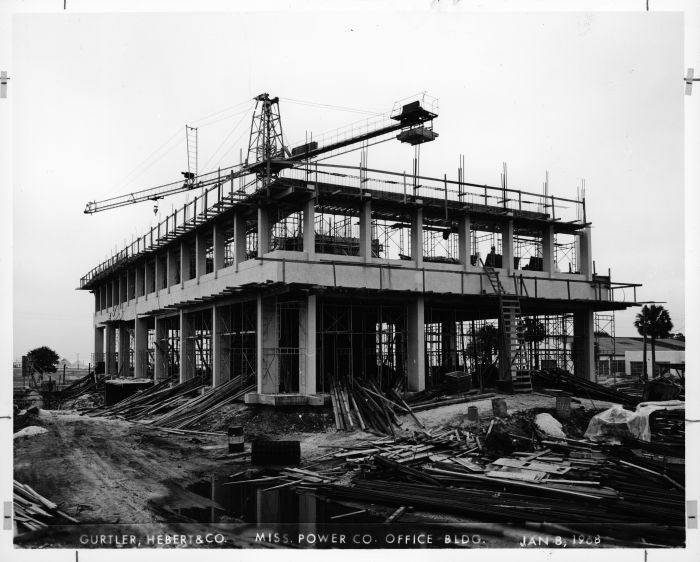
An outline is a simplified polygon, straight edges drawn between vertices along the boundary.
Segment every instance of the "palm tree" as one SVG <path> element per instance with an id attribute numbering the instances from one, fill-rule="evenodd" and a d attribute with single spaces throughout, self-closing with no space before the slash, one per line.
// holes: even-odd
<path id="1" fill-rule="evenodd" d="M 637 314 L 634 324 L 640 334 L 644 337 L 643 358 L 643 377 L 646 382 L 648 380 L 647 365 L 647 338 L 651 338 L 652 358 L 652 378 L 655 371 L 655 345 L 657 339 L 669 337 L 670 333 L 673 328 L 673 324 L 670 318 L 668 311 L 662 306 L 653 305 L 649 306 L 645 305 L 640 313 Z"/>

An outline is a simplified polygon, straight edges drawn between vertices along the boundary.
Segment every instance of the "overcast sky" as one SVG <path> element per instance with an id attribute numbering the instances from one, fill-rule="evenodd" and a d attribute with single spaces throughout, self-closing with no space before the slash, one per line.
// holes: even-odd
<path id="1" fill-rule="evenodd" d="M 427 174 L 455 176 L 459 154 L 465 154 L 468 181 L 498 185 L 502 162 L 508 162 L 509 186 L 538 192 L 549 169 L 551 194 L 574 198 L 582 177 L 587 183 L 588 218 L 593 224 L 593 252 L 598 272 L 612 270 L 613 281 L 643 283 L 637 299 L 664 301 L 678 331 L 684 331 L 683 128 L 683 22 L 680 14 L 430 14 L 381 13 L 162 15 L 16 15 L 13 22 L 14 230 L 14 357 L 45 344 L 71 360 L 89 358 L 93 345 L 91 293 L 75 290 L 81 276 L 164 217 L 174 203 L 162 202 L 157 216 L 150 203 L 88 216 L 82 213 L 86 202 L 179 179 L 186 166 L 184 123 L 200 124 L 200 165 L 225 166 L 238 162 L 238 150 L 247 146 L 250 98 L 264 91 L 280 97 L 285 136 L 292 141 L 355 121 L 366 114 L 304 105 L 290 99 L 375 112 L 389 111 L 394 101 L 425 89 L 440 100 L 439 139 L 422 150 L 421 169 Z M 413 150 L 398 144 L 369 151 L 370 166 L 401 171 L 410 169 Z M 617 335 L 633 335 L 633 311 L 617 314 Z M 201 119 L 224 108 L 232 108 L 209 119 Z"/>

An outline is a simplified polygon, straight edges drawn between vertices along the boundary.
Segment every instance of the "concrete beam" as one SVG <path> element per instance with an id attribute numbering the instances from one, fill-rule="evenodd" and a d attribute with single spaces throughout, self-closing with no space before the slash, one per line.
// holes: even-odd
<path id="1" fill-rule="evenodd" d="M 407 325 L 407 385 L 409 391 L 420 391 L 425 389 L 426 380 L 425 351 L 425 331 L 424 308 L 424 296 L 418 295 L 415 299 L 408 304 Z"/>
<path id="2" fill-rule="evenodd" d="M 413 210 L 411 220 L 411 257 L 416 263 L 417 267 L 423 267 L 423 255 L 424 251 L 423 246 L 423 211 L 422 206 L 418 206 Z"/>
<path id="3" fill-rule="evenodd" d="M 134 325 L 134 378 L 144 378 L 148 377 L 148 318 L 140 318 L 136 317 Z"/>
<path id="4" fill-rule="evenodd" d="M 225 247 L 224 229 L 222 224 L 214 224 L 212 233 L 213 243 L 213 271 L 216 272 L 224 267 Z"/>
<path id="5" fill-rule="evenodd" d="M 591 381 L 595 381 L 594 332 L 594 313 L 592 309 L 574 312 L 574 374 L 578 377 L 584 378 Z"/>
<path id="6" fill-rule="evenodd" d="M 365 263 L 371 261 L 372 255 L 372 210 L 371 199 L 367 198 L 362 200 L 360 211 L 360 226 L 359 255 L 364 258 Z"/>

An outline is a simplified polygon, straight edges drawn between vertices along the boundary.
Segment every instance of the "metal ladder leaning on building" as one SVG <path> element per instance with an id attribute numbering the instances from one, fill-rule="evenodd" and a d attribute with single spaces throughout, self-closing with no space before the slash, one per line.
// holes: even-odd
<path id="1" fill-rule="evenodd" d="M 527 393 L 533 391 L 529 363 L 524 339 L 520 337 L 519 329 L 522 324 L 520 301 L 518 294 L 507 294 L 500 280 L 499 275 L 492 266 L 486 265 L 481 261 L 482 266 L 491 285 L 498 298 L 500 319 L 503 332 L 502 337 L 505 343 L 503 349 L 508 350 L 510 362 L 509 367 L 512 379 L 513 393 Z"/>

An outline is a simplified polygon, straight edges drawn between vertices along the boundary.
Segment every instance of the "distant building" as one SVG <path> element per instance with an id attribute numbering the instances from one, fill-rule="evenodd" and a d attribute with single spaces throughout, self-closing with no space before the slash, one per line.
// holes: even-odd
<path id="1" fill-rule="evenodd" d="M 597 339 L 598 345 L 598 358 L 597 363 L 598 377 L 616 376 L 627 375 L 641 377 L 643 372 L 643 337 L 600 337 Z M 673 339 L 661 339 L 655 341 L 656 353 L 656 371 L 655 376 L 671 371 L 675 371 L 685 366 L 685 341 Z M 647 372 L 652 374 L 652 362 L 651 343 L 648 339 L 647 346 Z"/>

